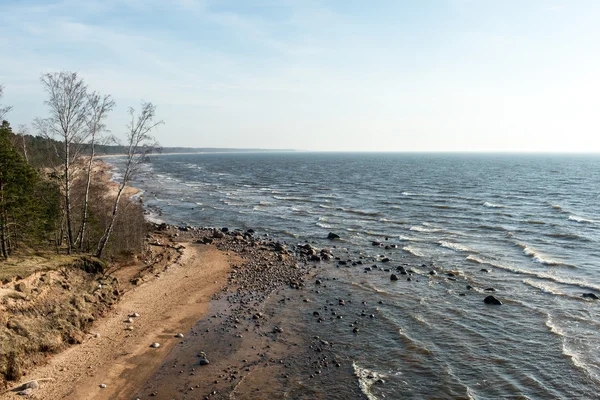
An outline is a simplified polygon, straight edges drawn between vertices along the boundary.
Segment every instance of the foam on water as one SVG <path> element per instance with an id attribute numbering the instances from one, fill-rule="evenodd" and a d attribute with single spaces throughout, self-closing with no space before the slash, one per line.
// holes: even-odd
<path id="1" fill-rule="evenodd" d="M 387 377 L 387 376 L 366 368 L 361 367 L 355 362 L 353 362 L 352 365 L 354 373 L 358 380 L 359 386 L 363 394 L 370 400 L 379 400 L 371 390 L 371 386 L 379 380 Z"/>
<path id="2" fill-rule="evenodd" d="M 484 202 L 483 205 L 488 208 L 506 208 L 506 206 L 492 203 L 488 202 Z"/>
<path id="3" fill-rule="evenodd" d="M 594 224 L 598 222 L 598 221 L 582 217 L 574 215 L 570 215 L 568 218 L 569 220 L 574 221 L 579 223 L 583 223 Z"/>
<path id="4" fill-rule="evenodd" d="M 439 244 L 442 247 L 444 247 L 452 250 L 466 252 L 474 252 L 473 250 L 463 245 L 446 241 L 440 241 Z"/>
<path id="5" fill-rule="evenodd" d="M 402 248 L 404 251 L 418 257 L 424 257 L 424 254 L 420 251 L 410 246 L 406 246 Z"/>

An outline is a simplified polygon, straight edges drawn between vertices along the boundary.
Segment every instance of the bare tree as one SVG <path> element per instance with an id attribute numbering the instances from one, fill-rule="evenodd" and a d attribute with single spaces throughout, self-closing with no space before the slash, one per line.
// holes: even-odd
<path id="1" fill-rule="evenodd" d="M 74 162 L 79 156 L 82 149 L 82 145 L 86 140 L 89 134 L 88 123 L 90 119 L 87 91 L 87 87 L 81 78 L 75 72 L 64 71 L 57 73 L 42 74 L 41 81 L 49 97 L 45 104 L 49 107 L 50 117 L 43 119 L 36 119 L 35 123 L 42 136 L 60 142 L 62 148 L 55 147 L 56 156 L 61 160 L 63 170 L 64 196 L 68 243 L 68 253 L 74 246 L 73 223 L 71 209 L 71 178 Z"/>
<path id="2" fill-rule="evenodd" d="M 27 147 L 27 136 L 29 135 L 29 131 L 26 125 L 19 125 L 17 130 L 16 135 L 20 143 L 17 143 L 17 145 L 20 145 L 22 149 L 24 158 L 27 163 L 29 164 L 29 159 Z"/>
<path id="3" fill-rule="evenodd" d="M 114 108 L 115 104 L 110 95 L 102 96 L 96 92 L 88 94 L 89 114 L 90 118 L 88 122 L 90 154 L 87 165 L 87 177 L 83 203 L 82 220 L 77 239 L 76 241 L 79 245 L 80 251 L 83 247 L 86 231 L 86 226 L 88 221 L 89 195 L 92 176 L 93 163 L 95 155 L 95 145 L 101 139 L 99 135 L 106 130 L 104 121 L 110 111 Z"/>
<path id="4" fill-rule="evenodd" d="M 140 113 L 136 116 L 134 108 L 129 108 L 130 120 L 127 126 L 128 130 L 124 146 L 128 148 L 126 156 L 124 173 L 118 188 L 112 211 L 111 219 L 98 245 L 95 256 L 101 257 L 112 232 L 117 214 L 121 197 L 125 188 L 133 177 L 148 154 L 152 152 L 157 148 L 157 144 L 153 136 L 150 135 L 151 131 L 159 125 L 163 124 L 164 121 L 154 122 L 155 112 L 155 106 L 149 102 L 142 102 Z"/>
<path id="5" fill-rule="evenodd" d="M 13 108 L 10 106 L 5 106 L 3 107 L 0 103 L 0 124 L 4 118 L 4 116 Z M 0 100 L 2 99 L 4 92 L 4 86 L 2 85 L 0 85 Z"/>

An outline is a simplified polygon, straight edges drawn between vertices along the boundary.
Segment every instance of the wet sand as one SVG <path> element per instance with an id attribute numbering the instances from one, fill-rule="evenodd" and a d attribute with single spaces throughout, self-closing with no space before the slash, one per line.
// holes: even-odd
<path id="1" fill-rule="evenodd" d="M 42 382 L 31 398 L 40 399 L 144 399 L 149 398 L 166 399 L 231 398 L 240 399 L 273 398 L 316 399 L 321 398 L 363 398 L 354 380 L 351 362 L 340 358 L 333 344 L 313 335 L 311 327 L 315 322 L 312 303 L 326 285 L 315 286 L 315 276 L 332 254 L 304 245 L 291 248 L 269 238 L 255 238 L 252 232 L 223 232 L 211 229 L 180 228 L 162 225 L 149 240 L 151 259 L 113 272 L 119 281 L 130 286 L 110 314 L 95 323 L 86 341 L 52 358 L 46 365 L 31 372 L 23 381 L 42 378 L 53 379 Z M 132 313 L 138 313 L 131 323 L 126 322 Z M 161 344 L 159 348 L 150 348 L 155 341 Z M 327 390 L 336 387 L 335 397 Z M 19 398 L 13 394 L 7 394 L 5 398 Z"/>

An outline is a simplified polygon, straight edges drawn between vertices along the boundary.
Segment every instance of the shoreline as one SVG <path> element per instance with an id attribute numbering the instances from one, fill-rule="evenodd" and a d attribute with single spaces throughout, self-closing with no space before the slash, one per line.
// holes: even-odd
<path id="1" fill-rule="evenodd" d="M 35 399 L 100 399 L 125 398 L 151 390 L 147 395 L 159 398 L 170 398 L 181 394 L 181 388 L 167 382 L 174 382 L 171 375 L 164 373 L 164 366 L 181 357 L 197 357 L 189 348 L 208 338 L 212 344 L 207 354 L 213 364 L 230 366 L 252 358 L 252 352 L 265 343 L 265 335 L 277 336 L 276 328 L 270 325 L 270 320 L 277 320 L 274 315 L 266 316 L 265 306 L 272 303 L 273 296 L 286 287 L 295 287 L 294 291 L 304 287 L 304 276 L 312 272 L 308 261 L 307 255 L 296 256 L 283 245 L 270 239 L 254 238 L 250 232 L 224 232 L 210 228 L 173 227 L 162 223 L 149 239 L 150 260 L 144 259 L 135 264 L 117 269 L 111 275 L 119 281 L 119 290 L 124 293 L 108 314 L 94 323 L 83 342 L 51 357 L 46 364 L 29 372 L 22 382 L 39 380 L 41 386 L 34 393 Z M 282 391 L 285 386 L 273 379 L 273 367 L 269 361 L 276 354 L 281 360 L 289 356 L 290 346 L 269 346 L 269 350 L 253 361 L 251 371 L 237 371 L 233 378 L 224 380 L 216 386 L 207 380 L 196 388 L 208 395 L 214 392 L 243 393 L 250 382 L 270 382 L 268 386 Z M 199 334 L 198 326 L 208 325 L 216 326 L 210 335 Z M 13 399 L 21 397 L 10 391 L 0 398 Z M 289 339 L 299 347 L 303 339 L 297 336 Z M 149 346 L 157 341 L 161 347 L 154 349 Z M 152 387 L 151 382 L 160 382 L 161 388 Z M 236 327 L 244 324 L 243 336 Z M 134 312 L 140 315 L 127 322 Z M 176 337 L 181 332 L 184 338 Z"/>

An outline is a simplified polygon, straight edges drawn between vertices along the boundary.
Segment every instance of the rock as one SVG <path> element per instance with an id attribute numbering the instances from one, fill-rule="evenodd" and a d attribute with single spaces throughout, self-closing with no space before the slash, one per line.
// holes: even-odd
<path id="1" fill-rule="evenodd" d="M 481 271 L 479 272 L 489 273 L 490 271 L 489 269 L 483 268 L 479 270 Z"/>
<path id="2" fill-rule="evenodd" d="M 383 244 L 377 241 L 373 241 L 372 244 L 372 246 L 380 246 Z"/>
<path id="3" fill-rule="evenodd" d="M 210 363 L 208 359 L 205 357 L 201 357 L 198 362 L 200 366 L 201 365 L 208 365 Z"/>
<path id="4" fill-rule="evenodd" d="M 179 333 L 174 336 L 178 338 L 182 338 L 185 336 L 181 333 Z"/>
<path id="5" fill-rule="evenodd" d="M 130 313 L 129 317 L 136 318 L 140 316 L 141 315 L 136 312 L 131 314 Z"/>
<path id="6" fill-rule="evenodd" d="M 437 275 L 436 271 L 432 270 L 429 272 L 429 275 L 433 275 L 431 276 L 436 275 Z"/>
<path id="7" fill-rule="evenodd" d="M 396 281 L 398 280 L 398 276 L 394 274 L 391 274 L 390 279 L 392 281 Z"/>
<path id="8" fill-rule="evenodd" d="M 18 395 L 23 396 L 29 396 L 33 394 L 34 393 L 34 389 L 28 388 L 17 392 Z"/>
<path id="9" fill-rule="evenodd" d="M 15 285 L 14 287 L 16 291 L 24 293 L 28 293 L 28 290 L 26 285 L 24 282 L 20 282 L 16 284 Z"/>
<path id="10" fill-rule="evenodd" d="M 332 232 L 329 232 L 328 237 L 327 235 L 327 239 L 332 240 L 340 239 L 340 236 Z"/>
<path id="11" fill-rule="evenodd" d="M 274 333 L 282 333 L 283 331 L 283 329 L 281 327 L 275 326 L 272 331 Z"/>
<path id="12" fill-rule="evenodd" d="M 226 233 L 230 230 L 228 229 L 230 228 L 224 227 L 222 229 L 221 227 L 221 232 Z"/>
<path id="13" fill-rule="evenodd" d="M 390 259 L 386 257 L 381 260 L 382 263 L 386 263 L 390 261 Z"/>
<path id="14" fill-rule="evenodd" d="M 338 304 L 341 305 L 345 305 L 345 301 L 343 299 L 339 299 Z"/>
<path id="15" fill-rule="evenodd" d="M 322 284 L 321 280 L 317 279 L 315 282 L 316 285 L 321 285 Z"/>
<path id="16" fill-rule="evenodd" d="M 222 232 L 220 231 L 214 231 L 212 237 L 218 239 L 224 238 L 225 236 L 226 235 Z"/>
<path id="17" fill-rule="evenodd" d="M 160 346 L 161 345 L 157 342 L 153 343 L 149 346 L 152 348 L 159 348 Z"/>
<path id="18" fill-rule="evenodd" d="M 359 328 L 355 327 L 353 329 L 353 333 L 356 334 L 359 332 Z"/>
<path id="19" fill-rule="evenodd" d="M 105 384 L 100 384 L 99 387 L 104 389 L 105 388 L 108 386 Z"/>
<path id="20" fill-rule="evenodd" d="M 489 292 L 496 292 L 496 289 L 491 287 L 489 288 L 484 289 L 484 291 Z"/>
<path id="21" fill-rule="evenodd" d="M 468 290 L 472 290 L 474 288 L 470 285 L 466 285 L 466 289 Z"/>
<path id="22" fill-rule="evenodd" d="M 31 381 L 26 383 L 22 385 L 22 388 L 25 389 L 38 389 L 39 387 L 40 386 L 38 381 L 37 380 L 33 380 Z"/>
<path id="23" fill-rule="evenodd" d="M 584 298 L 588 298 L 591 299 L 596 300 L 600 299 L 596 294 L 592 293 L 585 293 L 581 296 Z"/>
<path id="24" fill-rule="evenodd" d="M 484 300 L 484 303 L 492 305 L 502 305 L 501 301 L 494 297 L 495 296 L 489 295 L 491 296 L 487 296 Z"/>

